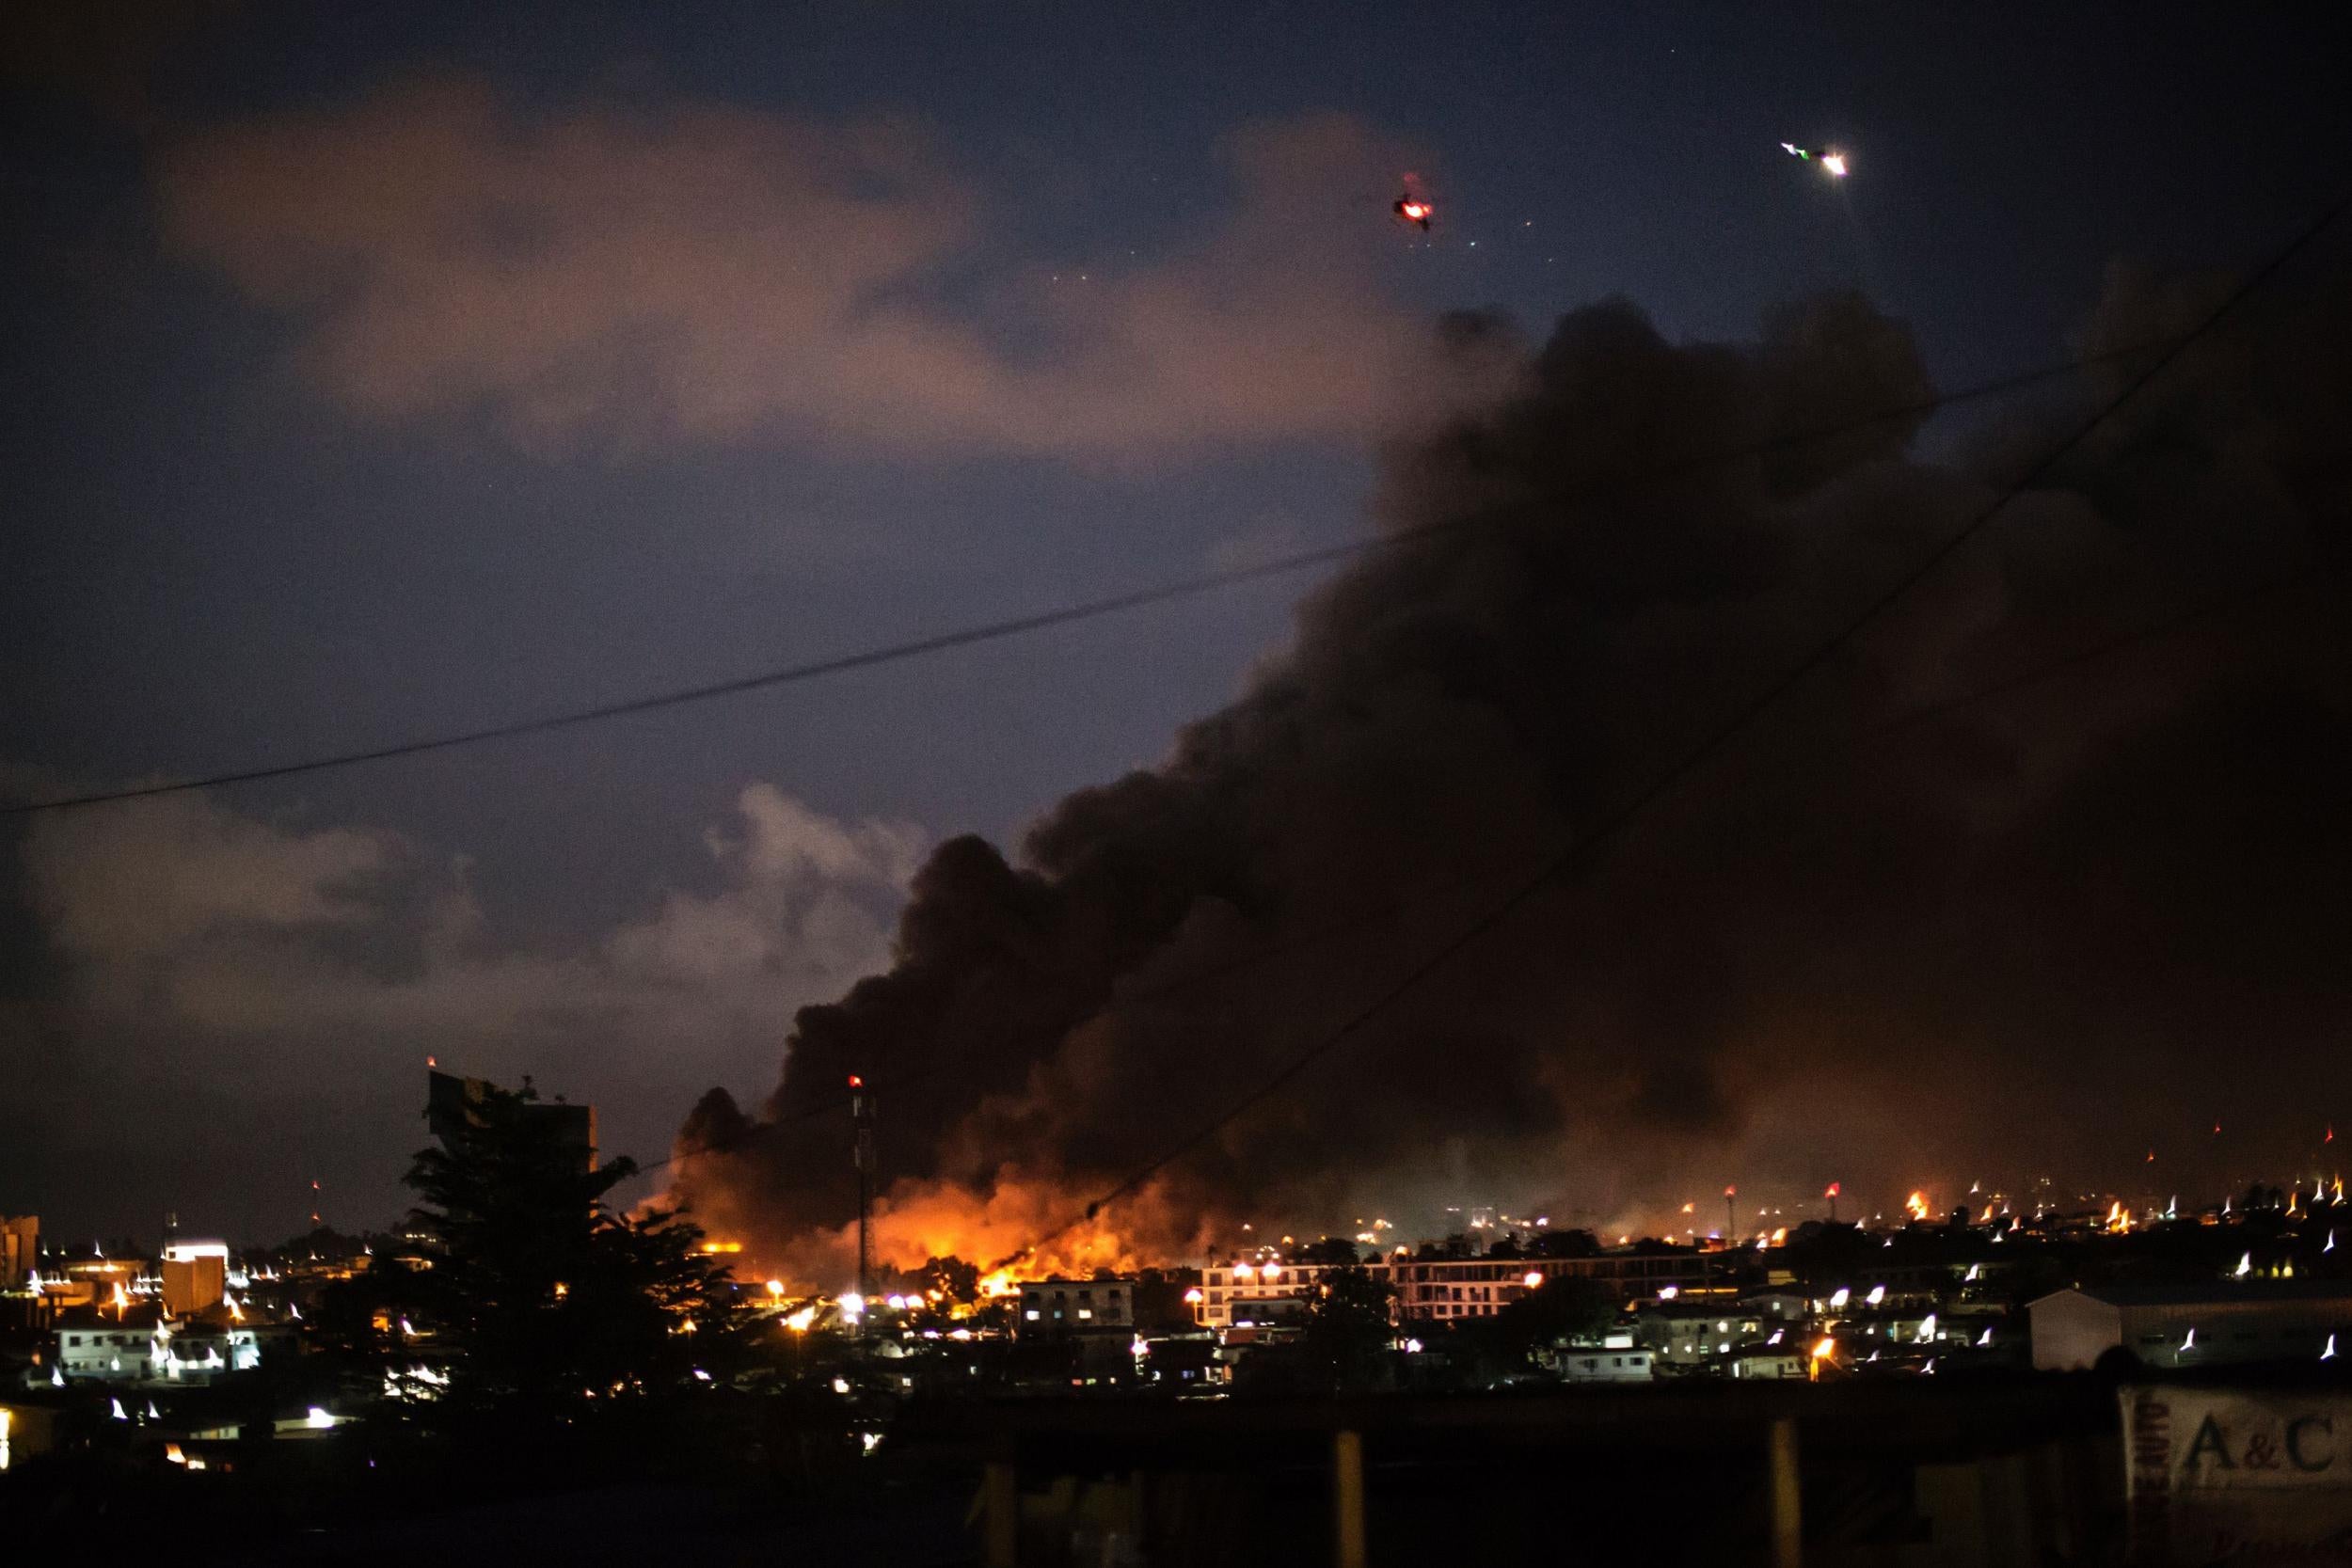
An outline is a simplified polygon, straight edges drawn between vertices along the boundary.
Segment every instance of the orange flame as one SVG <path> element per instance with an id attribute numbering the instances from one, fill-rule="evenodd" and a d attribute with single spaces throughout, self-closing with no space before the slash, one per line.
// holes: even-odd
<path id="1" fill-rule="evenodd" d="M 1200 1253 L 1214 1240 L 1195 1225 L 1179 1224 L 1156 1184 L 1123 1196 L 1115 1211 L 1084 1219 L 1087 1190 L 1005 1167 L 984 1185 L 908 1180 L 875 1199 L 869 1239 L 878 1268 L 913 1274 L 932 1259 L 956 1258 L 979 1267 L 978 1292 L 983 1299 L 1013 1293 L 1021 1281 L 1046 1277 L 1089 1277 L 1098 1270 L 1131 1272 L 1151 1259 Z M 747 1236 L 746 1243 L 718 1243 L 717 1247 L 744 1247 L 740 1258 L 720 1252 L 717 1260 L 744 1265 L 755 1251 L 762 1266 L 755 1278 L 775 1277 L 790 1296 L 828 1295 L 850 1288 L 854 1275 L 858 1236 L 855 1223 L 780 1236 L 766 1235 L 755 1213 L 713 1204 L 723 1231 Z"/>
<path id="2" fill-rule="evenodd" d="M 1913 1219 L 1922 1221 L 1926 1220 L 1931 1212 L 1928 1199 L 1923 1191 L 1913 1191 L 1905 1200 L 1905 1207 Z"/>

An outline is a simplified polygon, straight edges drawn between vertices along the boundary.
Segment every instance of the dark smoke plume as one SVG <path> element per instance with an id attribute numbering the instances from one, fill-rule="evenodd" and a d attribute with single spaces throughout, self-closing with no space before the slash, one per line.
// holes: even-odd
<path id="1" fill-rule="evenodd" d="M 2352 508 L 2352 340 L 2343 286 L 2268 296 L 2185 359 L 1700 776 L 1664 799 L 1585 876 L 1534 899 L 1346 1047 L 1194 1150 L 1103 1223 L 1144 1254 L 1239 1238 L 1240 1224 L 1342 1228 L 1375 1209 L 1427 1227 L 1450 1202 L 1548 1205 L 1556 1224 L 1663 1224 L 1687 1197 L 1720 1222 L 1722 1185 L 1796 1197 L 1941 1184 L 2158 1180 L 2182 1188 L 2296 1168 L 2312 1109 L 2345 1088 L 2352 849 L 2352 678 L 2338 581 Z M 1931 395 L 1907 330 L 1850 295 L 1787 311 L 1753 344 L 1671 344 L 1625 302 L 1575 311 L 1532 354 L 1491 321 L 1450 324 L 1454 354 L 1520 360 L 1510 396 L 1389 452 L 1375 518 L 1390 541 L 1305 601 L 1292 649 L 1263 665 L 1240 701 L 1182 731 L 1161 765 L 1071 796 L 1030 831 L 1016 859 L 972 836 L 945 843 L 915 880 L 890 970 L 797 1017 L 778 1089 L 754 1117 L 714 1088 L 683 1129 L 675 1192 L 707 1225 L 830 1281 L 853 1200 L 843 1078 L 863 1072 L 882 1092 L 886 1255 L 1007 1253 L 1254 1086 L 1689 752 L 1981 508 L 2136 366 L 2105 369 L 2038 414 L 2013 410 L 1937 464 L 1916 455 L 1920 418 L 1858 422 Z M 2225 289 L 2117 274 L 2085 338 L 2094 353 L 2182 330 Z M 2057 664 L 2054 673 L 1912 724 L 1895 719 Z"/>

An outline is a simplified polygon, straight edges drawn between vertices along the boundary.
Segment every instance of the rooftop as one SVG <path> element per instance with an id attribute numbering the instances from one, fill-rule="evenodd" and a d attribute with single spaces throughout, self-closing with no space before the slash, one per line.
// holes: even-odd
<path id="1" fill-rule="evenodd" d="M 2061 1296 L 2078 1294 L 2116 1307 L 2131 1307 L 2255 1305 L 2270 1302 L 2352 1300 L 2352 1280 L 2298 1279 L 2295 1280 L 2219 1281 L 2181 1285 L 2115 1285 L 2076 1288 L 2051 1293 L 2027 1304 L 2029 1307 Z"/>

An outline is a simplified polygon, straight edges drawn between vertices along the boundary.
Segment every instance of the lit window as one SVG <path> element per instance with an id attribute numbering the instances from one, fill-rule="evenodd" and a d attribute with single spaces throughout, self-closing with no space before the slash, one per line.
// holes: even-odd
<path id="1" fill-rule="evenodd" d="M 1079 1307 L 1076 1316 L 1081 1319 L 1090 1319 L 1093 1315 L 1090 1308 Z"/>
<path id="2" fill-rule="evenodd" d="M 1040 1309 L 1030 1308 L 1025 1311 L 1025 1319 L 1032 1322 L 1039 1321 L 1041 1317 Z"/>

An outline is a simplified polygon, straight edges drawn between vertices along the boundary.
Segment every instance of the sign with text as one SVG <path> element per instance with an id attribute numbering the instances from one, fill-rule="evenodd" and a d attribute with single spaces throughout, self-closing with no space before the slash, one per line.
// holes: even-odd
<path id="1" fill-rule="evenodd" d="M 2133 1562 L 2149 1564 L 2301 1564 L 2352 1562 L 2352 1393 L 2133 1386 L 2121 1391 Z"/>

